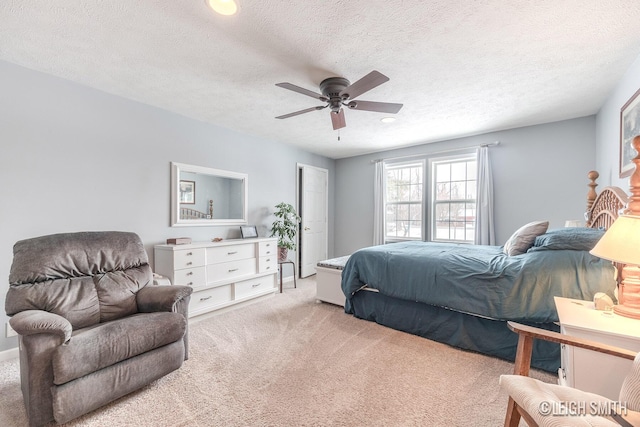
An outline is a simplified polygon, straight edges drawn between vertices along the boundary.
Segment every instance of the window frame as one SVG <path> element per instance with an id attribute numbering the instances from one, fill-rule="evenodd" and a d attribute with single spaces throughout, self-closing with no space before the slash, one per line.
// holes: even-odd
<path id="1" fill-rule="evenodd" d="M 476 240 L 435 239 L 435 212 L 437 203 L 434 198 L 436 163 L 453 163 L 459 161 L 475 161 L 477 170 L 477 149 L 462 149 L 460 150 L 450 150 L 447 155 L 428 154 L 413 156 L 409 159 L 401 160 L 383 160 L 383 192 L 382 196 L 383 212 L 383 229 L 384 243 L 389 243 L 405 241 L 423 241 L 474 244 Z M 422 212 L 421 237 L 393 237 L 387 236 L 387 168 L 400 168 L 418 164 L 422 166 Z M 476 205 L 476 216 L 478 191 L 476 174 L 476 192 L 475 199 L 461 199 L 462 204 L 472 202 Z M 477 226 L 477 216 L 473 226 Z"/>
<path id="2" fill-rule="evenodd" d="M 384 243 L 407 241 L 424 241 L 426 237 L 427 209 L 425 205 L 427 200 L 427 185 L 425 179 L 428 173 L 426 159 L 412 159 L 414 160 L 384 162 L 383 183 L 384 190 L 383 193 L 383 209 Z M 420 205 L 422 217 L 420 231 L 420 237 L 409 237 L 387 236 L 387 185 L 388 169 L 400 169 L 404 167 L 409 167 L 414 165 L 421 167 L 422 171 L 422 188 Z M 415 204 L 410 201 L 402 203 L 406 204 Z"/>
<path id="3" fill-rule="evenodd" d="M 473 152 L 462 152 L 446 156 L 436 156 L 429 158 L 429 172 L 430 178 L 428 200 L 429 211 L 428 232 L 428 241 L 447 243 L 451 243 L 474 244 L 475 240 L 445 239 L 437 238 L 435 230 L 436 228 L 436 213 L 437 205 L 445 203 L 475 203 L 477 212 L 477 196 L 478 192 L 477 183 L 477 151 Z M 444 201 L 436 201 L 435 189 L 437 184 L 436 177 L 436 166 L 439 164 L 450 164 L 464 161 L 465 162 L 474 161 L 476 164 L 476 177 L 473 178 L 476 183 L 476 193 L 474 199 L 456 199 Z M 473 222 L 474 230 L 477 225 L 477 215 Z M 468 178 L 466 182 L 470 181 Z"/>

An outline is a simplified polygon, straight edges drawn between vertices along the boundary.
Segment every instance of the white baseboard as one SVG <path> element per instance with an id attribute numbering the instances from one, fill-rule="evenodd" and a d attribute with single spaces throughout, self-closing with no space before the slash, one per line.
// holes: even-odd
<path id="1" fill-rule="evenodd" d="M 19 354 L 18 347 L 0 352 L 0 362 L 5 361 L 11 360 L 19 357 Z"/>

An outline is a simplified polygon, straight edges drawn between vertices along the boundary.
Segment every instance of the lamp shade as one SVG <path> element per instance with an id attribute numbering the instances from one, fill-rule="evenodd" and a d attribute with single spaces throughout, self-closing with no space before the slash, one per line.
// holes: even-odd
<path id="1" fill-rule="evenodd" d="M 592 254 L 598 257 L 624 264 L 628 264 L 637 266 L 640 265 L 640 217 L 627 215 L 618 217 L 590 252 Z"/>

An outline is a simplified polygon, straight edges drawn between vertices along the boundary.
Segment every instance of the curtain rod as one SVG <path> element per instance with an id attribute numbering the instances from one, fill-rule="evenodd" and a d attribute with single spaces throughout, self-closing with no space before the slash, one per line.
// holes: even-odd
<path id="1" fill-rule="evenodd" d="M 384 158 L 371 160 L 371 163 L 375 163 L 387 161 L 391 161 L 421 157 L 432 155 L 442 154 L 477 148 L 484 147 L 496 146 L 500 144 L 500 141 L 495 141 L 495 142 L 466 147 L 464 147 L 453 149 L 443 150 L 435 152 L 426 153 L 395 157 L 389 158 Z"/>

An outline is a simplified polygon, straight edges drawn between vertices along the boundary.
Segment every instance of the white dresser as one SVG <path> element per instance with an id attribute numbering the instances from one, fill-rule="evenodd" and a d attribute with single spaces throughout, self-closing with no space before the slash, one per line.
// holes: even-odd
<path id="1" fill-rule="evenodd" d="M 559 297 L 555 297 L 555 302 L 558 313 L 562 334 L 588 339 L 634 351 L 640 351 L 640 320 L 632 319 L 614 314 L 610 314 L 595 310 L 593 302 Z M 580 348 L 563 345 L 561 349 L 561 369 L 559 377 L 559 383 L 590 392 L 599 394 L 613 400 L 617 400 L 624 377 L 631 371 L 632 361 Z"/>
<path id="2" fill-rule="evenodd" d="M 195 316 L 277 291 L 276 276 L 278 270 L 277 257 L 277 238 L 259 238 L 247 240 L 224 240 L 220 242 L 204 242 L 185 245 L 158 245 L 154 247 L 154 260 L 155 272 L 169 278 L 172 284 L 192 286 L 193 290 L 189 307 L 189 317 Z"/>

